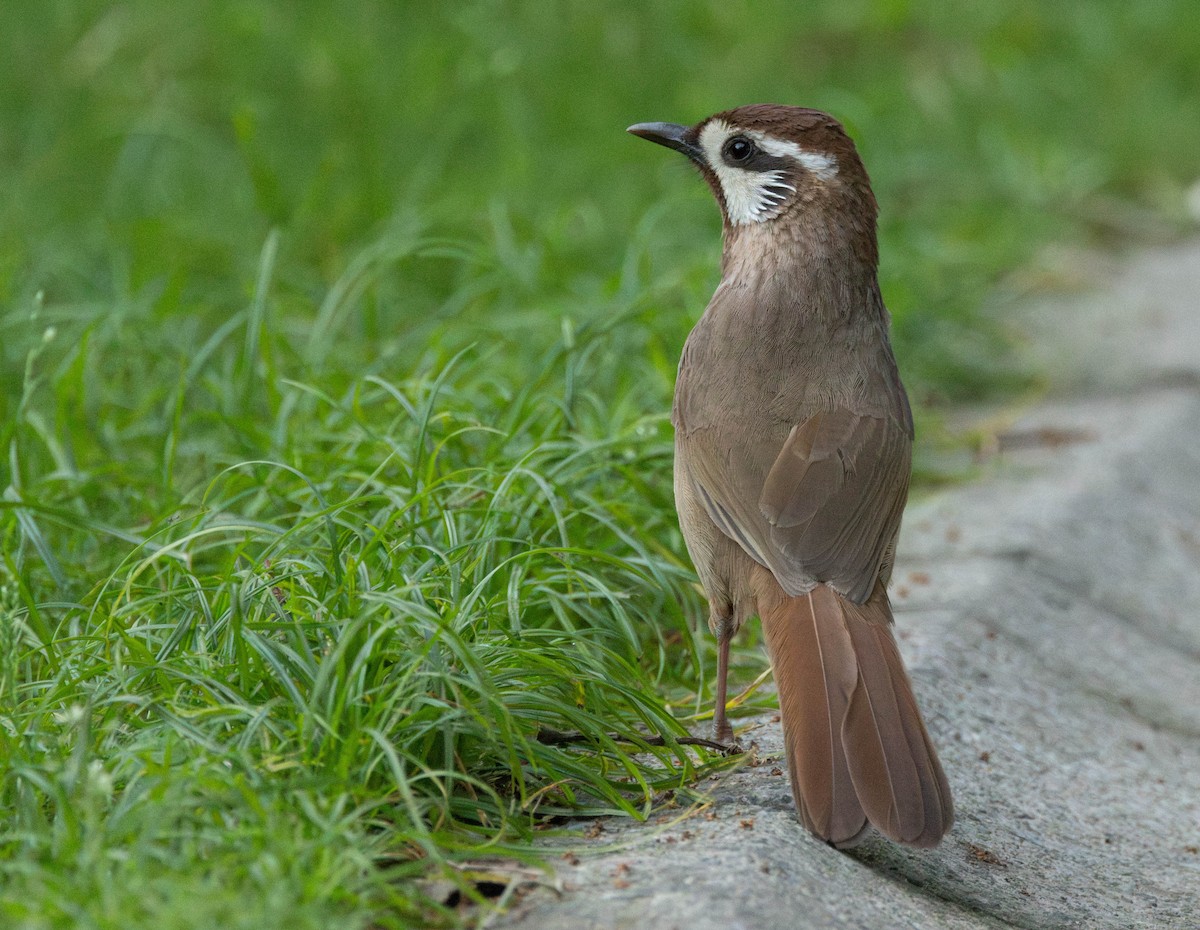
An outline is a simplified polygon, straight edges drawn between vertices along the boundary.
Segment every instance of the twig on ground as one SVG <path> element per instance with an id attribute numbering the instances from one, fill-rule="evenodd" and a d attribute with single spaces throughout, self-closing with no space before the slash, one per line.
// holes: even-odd
<path id="1" fill-rule="evenodd" d="M 592 741 L 595 737 L 578 731 L 562 731 L 549 728 L 541 728 L 536 735 L 537 741 L 546 745 L 564 745 Z M 739 743 L 725 744 L 717 741 L 699 737 L 686 736 L 676 738 L 671 742 L 681 745 L 701 746 L 721 753 L 726 756 L 738 754 L 743 751 Z M 631 736 L 614 733 L 609 733 L 609 738 L 622 742 L 641 742 L 653 746 L 666 746 L 669 742 L 662 736 L 639 735 L 636 739 Z"/>

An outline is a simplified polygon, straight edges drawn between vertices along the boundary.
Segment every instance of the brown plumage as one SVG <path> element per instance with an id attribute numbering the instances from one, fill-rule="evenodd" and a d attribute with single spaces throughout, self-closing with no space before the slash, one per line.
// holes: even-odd
<path id="1" fill-rule="evenodd" d="M 793 791 L 801 821 L 818 836 L 842 847 L 859 841 L 869 823 L 893 840 L 923 847 L 934 846 L 953 822 L 951 795 L 892 635 L 892 617 L 886 589 L 910 475 L 913 420 L 888 339 L 889 320 L 877 284 L 876 203 L 854 145 L 835 119 L 815 110 L 763 104 L 717 114 L 691 128 L 661 123 L 632 126 L 630 132 L 687 154 L 712 187 L 725 217 L 721 283 L 682 352 L 673 415 L 676 432 L 675 492 L 681 528 L 710 603 L 710 626 L 719 639 L 716 738 L 733 739 L 724 708 L 729 640 L 750 615 L 760 616 L 777 683 Z"/>

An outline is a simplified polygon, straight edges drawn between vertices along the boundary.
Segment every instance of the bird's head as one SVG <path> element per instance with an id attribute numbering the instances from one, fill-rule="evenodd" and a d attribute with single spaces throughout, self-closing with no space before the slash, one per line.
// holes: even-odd
<path id="1" fill-rule="evenodd" d="M 737 233 L 740 229 L 792 219 L 817 225 L 848 224 L 874 243 L 877 207 L 866 172 L 851 140 L 837 119 L 813 109 L 767 104 L 741 107 L 713 115 L 690 127 L 667 123 L 642 123 L 629 127 L 628 132 L 685 154 L 705 176 L 721 208 L 727 233 Z"/>

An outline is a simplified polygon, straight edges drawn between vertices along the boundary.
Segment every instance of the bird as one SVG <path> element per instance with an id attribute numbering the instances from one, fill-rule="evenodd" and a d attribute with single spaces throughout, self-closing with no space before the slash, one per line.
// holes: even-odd
<path id="1" fill-rule="evenodd" d="M 672 412 L 675 435 L 674 495 L 684 540 L 709 604 L 709 626 L 718 643 L 714 737 L 726 746 L 735 740 L 726 710 L 730 640 L 751 616 L 760 620 L 777 690 L 791 785 L 799 819 L 816 836 L 839 849 L 853 847 L 874 829 L 896 842 L 924 849 L 936 846 L 954 821 L 950 789 L 895 641 L 887 588 L 909 485 L 914 431 L 912 413 L 889 339 L 890 321 L 878 283 L 877 203 L 864 165 L 843 125 L 822 110 L 761 103 L 720 112 L 690 126 L 658 122 L 635 124 L 626 131 L 681 153 L 700 171 L 719 204 L 723 219 L 721 280 L 681 352 Z"/>

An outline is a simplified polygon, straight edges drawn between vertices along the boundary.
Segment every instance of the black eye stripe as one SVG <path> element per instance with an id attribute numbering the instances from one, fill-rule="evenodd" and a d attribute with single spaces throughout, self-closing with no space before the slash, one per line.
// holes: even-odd
<path id="1" fill-rule="evenodd" d="M 795 168 L 793 160 L 784 156 L 770 154 L 759 147 L 753 139 L 739 133 L 732 136 L 725 140 L 720 149 L 720 160 L 726 165 L 733 168 L 757 172 L 777 171 L 782 170 L 787 171 Z"/>

